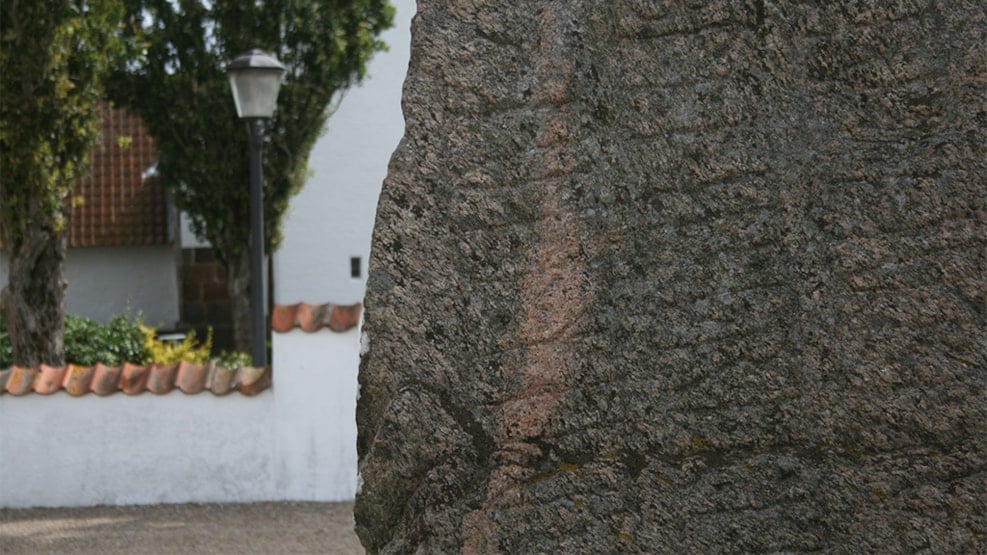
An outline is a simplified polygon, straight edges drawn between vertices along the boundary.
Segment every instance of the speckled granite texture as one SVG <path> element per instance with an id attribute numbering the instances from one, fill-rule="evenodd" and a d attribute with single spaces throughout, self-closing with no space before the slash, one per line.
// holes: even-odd
<path id="1" fill-rule="evenodd" d="M 861 2 L 586 0 L 512 2 L 437 0 L 420 2 L 404 98 L 407 132 L 392 161 L 377 214 L 365 319 L 369 342 L 361 367 L 358 414 L 361 491 L 356 504 L 357 532 L 370 552 L 670 552 L 984 552 L 987 548 L 987 45 L 987 8 L 981 0 Z"/>

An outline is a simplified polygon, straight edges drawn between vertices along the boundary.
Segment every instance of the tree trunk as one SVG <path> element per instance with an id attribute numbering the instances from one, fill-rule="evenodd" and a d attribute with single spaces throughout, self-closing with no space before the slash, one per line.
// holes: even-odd
<path id="1" fill-rule="evenodd" d="M 355 509 L 357 531 L 369 552 L 428 553 L 979 552 L 984 546 L 987 436 L 987 187 L 985 2 L 972 0 L 875 2 L 560 0 L 521 2 L 441 0 L 419 3 L 403 103 L 407 126 L 379 199 L 366 301 L 368 348 L 361 362 L 357 444 L 362 482 Z"/>
<path id="2" fill-rule="evenodd" d="M 242 254 L 228 257 L 228 262 L 226 266 L 228 291 L 230 299 L 233 329 L 234 347 L 237 352 L 250 353 L 252 333 L 251 326 L 251 312 L 250 293 L 251 281 L 249 252 L 245 251 Z"/>
<path id="3" fill-rule="evenodd" d="M 9 282 L 0 295 L 0 310 L 12 344 L 14 365 L 34 367 L 41 363 L 56 366 L 64 365 L 64 301 L 66 282 L 63 277 L 67 238 L 66 234 L 42 229 L 32 229 L 22 242 L 12 246 L 10 253 Z"/>

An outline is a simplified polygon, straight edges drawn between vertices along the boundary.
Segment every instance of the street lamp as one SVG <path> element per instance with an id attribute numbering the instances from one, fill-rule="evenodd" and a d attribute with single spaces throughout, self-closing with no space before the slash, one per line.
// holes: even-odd
<path id="1" fill-rule="evenodd" d="M 250 152 L 250 273 L 251 335 L 251 358 L 254 367 L 266 367 L 266 327 L 264 317 L 263 257 L 264 252 L 263 199 L 263 164 L 262 151 L 265 130 L 263 123 L 273 115 L 282 78 L 285 72 L 284 66 L 273 56 L 255 49 L 236 57 L 227 67 L 227 71 L 238 115 L 248 123 Z"/>

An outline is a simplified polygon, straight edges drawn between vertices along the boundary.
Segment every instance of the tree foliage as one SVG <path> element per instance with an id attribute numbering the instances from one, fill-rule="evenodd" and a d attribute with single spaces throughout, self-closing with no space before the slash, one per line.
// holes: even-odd
<path id="1" fill-rule="evenodd" d="M 32 227 L 41 226 L 60 233 L 64 228 L 63 201 L 77 179 L 88 171 L 89 152 L 98 136 L 98 115 L 95 108 L 102 91 L 102 80 L 115 57 L 123 52 L 118 28 L 123 6 L 119 0 L 55 1 L 36 2 L 4 0 L 0 18 L 0 153 L 2 160 L 0 179 L 0 233 L 6 246 L 17 248 Z"/>
<path id="2" fill-rule="evenodd" d="M 133 318 L 128 314 L 115 315 L 108 323 L 100 323 L 85 317 L 68 314 L 65 317 L 64 335 L 65 357 L 67 363 L 89 366 L 99 363 L 116 366 L 126 362 L 142 365 L 152 361 L 146 343 L 144 329 L 139 316 Z M 7 368 L 12 362 L 12 345 L 8 335 L 0 331 L 0 368 Z M 0 330 L 4 329 L 2 317 L 0 318 Z"/>
<path id="3" fill-rule="evenodd" d="M 31 366 L 41 362 L 60 364 L 63 358 L 62 340 L 64 287 L 62 274 L 65 246 L 64 200 L 78 178 L 88 171 L 89 153 L 98 136 L 98 115 L 95 106 L 102 94 L 103 79 L 117 60 L 128 52 L 120 30 L 123 12 L 122 0 L 62 0 L 34 1 L 3 0 L 0 10 L 0 196 L 0 239 L 11 258 L 9 282 L 0 296 L 0 308 L 12 339 L 14 363 Z"/>
<path id="4" fill-rule="evenodd" d="M 336 93 L 363 78 L 370 57 L 385 46 L 376 37 L 393 22 L 393 8 L 384 0 L 127 0 L 128 21 L 144 47 L 142 55 L 121 68 L 113 82 L 112 97 L 141 114 L 160 151 L 158 171 L 178 207 L 190 215 L 194 232 L 211 243 L 228 273 L 236 349 L 247 350 L 250 344 L 248 246 L 250 232 L 248 134 L 244 124 L 237 117 L 224 68 L 234 57 L 255 47 L 275 54 L 288 67 L 275 115 L 268 124 L 268 144 L 265 150 L 264 211 L 266 248 L 273 251 L 280 241 L 280 225 L 291 196 L 300 189 L 307 175 L 307 158 L 328 117 L 327 108 Z"/>
<path id="5" fill-rule="evenodd" d="M 376 37 L 392 23 L 393 9 L 386 0 L 267 0 L 247 3 L 240 0 L 127 0 L 129 21 L 137 28 L 145 47 L 142 57 L 124 67 L 114 82 L 113 97 L 141 114 L 161 151 L 158 169 L 176 204 L 190 215 L 195 233 L 209 241 L 227 266 L 245 251 L 249 234 L 248 153 L 246 128 L 237 118 L 224 67 L 237 55 L 254 47 L 276 54 L 288 69 L 275 116 L 269 123 L 269 142 L 265 152 L 265 234 L 268 248 L 275 248 L 280 240 L 279 227 L 291 196 L 301 188 L 307 173 L 306 158 L 326 123 L 327 107 L 335 94 L 362 78 L 371 55 L 385 46 Z"/>

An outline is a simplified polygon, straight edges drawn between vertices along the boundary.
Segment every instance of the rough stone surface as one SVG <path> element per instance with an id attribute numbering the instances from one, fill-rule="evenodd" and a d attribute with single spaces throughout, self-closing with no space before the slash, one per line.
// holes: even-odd
<path id="1" fill-rule="evenodd" d="M 356 504 L 357 532 L 370 552 L 948 552 L 987 551 L 987 46 L 987 6 L 978 0 L 861 2 L 590 0 L 548 1 L 436 0 L 419 3 L 404 102 L 408 130 L 392 162 L 379 205 L 366 306 L 367 352 L 361 364 L 358 444 L 363 485 Z"/>

